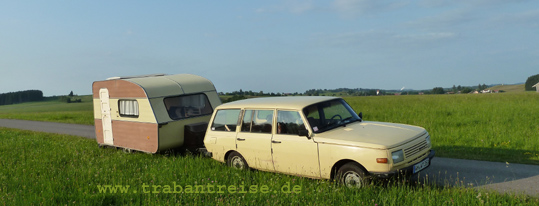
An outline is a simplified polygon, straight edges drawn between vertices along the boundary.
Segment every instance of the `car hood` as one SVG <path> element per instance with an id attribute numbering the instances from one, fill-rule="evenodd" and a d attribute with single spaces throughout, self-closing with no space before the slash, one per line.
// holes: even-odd
<path id="1" fill-rule="evenodd" d="M 326 144 L 334 144 L 354 146 L 384 149 L 389 149 L 400 145 L 419 137 L 426 133 L 425 129 L 421 127 L 409 125 L 383 122 L 378 122 L 365 121 L 348 124 L 345 127 L 343 126 L 321 133 L 315 134 L 313 138 L 316 142 Z"/>

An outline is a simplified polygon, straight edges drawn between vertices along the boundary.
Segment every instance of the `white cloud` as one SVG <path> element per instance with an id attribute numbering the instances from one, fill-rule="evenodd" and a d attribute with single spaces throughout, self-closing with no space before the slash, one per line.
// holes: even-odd
<path id="1" fill-rule="evenodd" d="M 462 25 L 475 20 L 476 19 L 474 12 L 468 9 L 456 9 L 448 11 L 436 15 L 423 17 L 406 23 L 406 25 L 414 27 L 423 30 L 435 30 L 452 28 L 456 26 Z"/>
<path id="2" fill-rule="evenodd" d="M 296 13 L 297 14 L 306 12 L 314 9 L 314 5 L 313 5 L 312 1 L 287 1 L 286 6 L 287 10 L 292 13 Z"/>
<path id="3" fill-rule="evenodd" d="M 492 6 L 496 6 L 504 4 L 508 4 L 519 3 L 529 1 L 534 1 L 532 0 L 421 0 L 417 3 L 421 6 L 433 8 L 434 7 L 445 7 L 460 6 L 479 7 Z"/>
<path id="4" fill-rule="evenodd" d="M 368 51 L 381 51 L 385 50 L 396 51 L 404 51 L 412 48 L 416 49 L 423 48 L 431 48 L 437 45 L 442 45 L 446 42 L 459 37 L 458 33 L 452 32 L 427 32 L 407 33 L 387 31 L 377 30 L 367 30 L 369 31 L 349 32 L 337 34 L 321 34 L 313 36 L 312 40 L 319 46 L 333 48 L 335 47 L 340 48 L 347 48 L 355 50 Z"/>
<path id="5" fill-rule="evenodd" d="M 390 10 L 397 9 L 407 6 L 409 3 L 408 1 L 404 1 L 390 2 L 384 1 L 362 0 L 335 0 L 332 5 L 334 10 L 341 14 L 342 16 L 347 17 L 353 17 L 361 15 L 373 13 Z"/>
<path id="6" fill-rule="evenodd" d="M 255 10 L 258 13 L 262 13 L 283 12 L 287 12 L 297 14 L 301 14 L 312 10 L 316 8 L 311 0 L 304 1 L 306 0 L 286 0 L 279 5 L 266 7 L 264 8 L 259 8 Z"/>
<path id="7" fill-rule="evenodd" d="M 392 34 L 387 32 L 375 30 L 370 30 L 366 31 L 352 32 L 347 32 L 335 34 L 318 34 L 313 36 L 312 40 L 323 46 L 336 47 L 343 47 L 356 46 L 363 43 L 372 43 L 380 39 L 389 38 Z"/>
<path id="8" fill-rule="evenodd" d="M 499 25 L 500 24 L 507 24 L 519 26 L 539 27 L 539 9 L 535 9 L 537 10 L 522 11 L 524 12 L 516 13 L 505 13 L 501 14 L 494 18 L 493 19 L 494 22 Z"/>
<path id="9" fill-rule="evenodd" d="M 457 34 L 452 32 L 431 32 L 427 33 L 409 34 L 399 35 L 395 35 L 394 38 L 398 40 L 411 41 L 435 41 L 454 38 L 458 35 Z"/>

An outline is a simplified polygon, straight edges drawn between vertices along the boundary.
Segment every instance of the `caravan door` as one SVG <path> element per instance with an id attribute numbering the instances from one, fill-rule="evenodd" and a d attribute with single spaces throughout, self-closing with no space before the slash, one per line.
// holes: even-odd
<path id="1" fill-rule="evenodd" d="M 100 94 L 101 110 L 102 124 L 103 130 L 104 144 L 110 145 L 114 145 L 113 140 L 112 126 L 111 117 L 111 110 L 109 102 L 109 94 L 108 89 L 104 88 L 101 88 L 99 94 Z"/>

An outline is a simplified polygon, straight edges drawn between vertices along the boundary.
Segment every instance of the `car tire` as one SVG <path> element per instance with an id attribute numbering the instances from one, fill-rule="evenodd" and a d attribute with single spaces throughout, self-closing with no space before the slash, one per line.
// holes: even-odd
<path id="1" fill-rule="evenodd" d="M 245 170 L 243 169 L 248 169 L 249 167 L 247 163 L 243 157 L 237 152 L 233 152 L 231 153 L 230 153 L 227 159 L 227 165 L 233 168 L 238 169 Z"/>
<path id="2" fill-rule="evenodd" d="M 336 178 L 339 183 L 346 186 L 350 188 L 360 188 L 364 187 L 369 184 L 370 184 L 370 179 L 366 172 L 356 163 L 354 162 L 349 162 L 340 167 L 338 170 Z"/>

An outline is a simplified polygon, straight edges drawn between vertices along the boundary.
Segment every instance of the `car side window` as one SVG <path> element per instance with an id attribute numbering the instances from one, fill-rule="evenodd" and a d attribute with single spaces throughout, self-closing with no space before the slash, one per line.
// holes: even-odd
<path id="1" fill-rule="evenodd" d="M 243 119 L 241 129 L 242 132 L 249 132 L 251 131 L 252 123 L 252 115 L 254 111 L 252 110 L 245 110 Z"/>
<path id="2" fill-rule="evenodd" d="M 300 129 L 305 129 L 305 126 L 299 112 L 295 111 L 278 111 L 277 116 L 277 134 L 281 134 L 298 135 Z"/>
<path id="3" fill-rule="evenodd" d="M 212 124 L 211 130 L 214 131 L 222 131 L 235 132 L 241 110 L 237 109 L 227 109 L 225 110 L 218 110 Z"/>
<path id="4" fill-rule="evenodd" d="M 260 133 L 271 133 L 272 129 L 273 117 L 273 110 L 245 110 L 241 128 L 242 133 L 243 132 Z"/>

